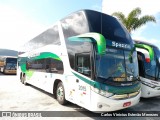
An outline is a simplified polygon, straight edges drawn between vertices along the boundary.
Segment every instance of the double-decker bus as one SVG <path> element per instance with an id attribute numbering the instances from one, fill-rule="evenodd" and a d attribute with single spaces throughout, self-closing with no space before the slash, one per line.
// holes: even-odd
<path id="1" fill-rule="evenodd" d="M 141 92 L 141 97 L 147 98 L 151 97 L 160 96 L 160 52 L 158 48 L 154 45 L 153 44 L 142 41 L 135 40 L 136 45 L 136 49 L 138 54 L 139 72 L 141 83 L 141 88 L 142 94 Z"/>
<path id="2" fill-rule="evenodd" d="M 16 74 L 17 72 L 17 57 L 11 56 L 4 56 L 2 57 L 1 58 L 1 62 L 0 71 L 5 74 Z"/>
<path id="3" fill-rule="evenodd" d="M 20 51 L 20 52 L 24 54 L 19 54 L 18 62 L 19 68 L 19 76 L 21 80 L 24 84 L 28 83 L 38 87 L 48 92 L 53 94 L 60 104 L 64 104 L 69 101 L 87 109 L 94 112 L 113 111 L 123 109 L 132 106 L 136 105 L 139 101 L 140 95 L 141 94 L 140 87 L 141 85 L 138 79 L 138 68 L 137 53 L 135 49 L 134 44 L 129 34 L 126 30 L 121 23 L 118 22 L 116 18 L 110 16 L 96 11 L 88 10 L 82 10 L 71 14 L 64 18 L 59 21 L 51 27 L 25 44 Z"/>

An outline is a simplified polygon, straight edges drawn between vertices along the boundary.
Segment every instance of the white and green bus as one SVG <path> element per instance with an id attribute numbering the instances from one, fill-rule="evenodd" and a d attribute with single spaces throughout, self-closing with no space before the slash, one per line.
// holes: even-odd
<path id="1" fill-rule="evenodd" d="M 154 45 L 153 44 L 141 41 L 135 41 L 136 45 L 136 49 L 138 54 L 139 72 L 141 83 L 141 97 L 147 98 L 152 97 L 160 96 L 160 52 L 158 48 Z"/>
<path id="2" fill-rule="evenodd" d="M 59 21 L 51 27 L 25 44 L 19 52 L 19 57 L 18 61 L 19 69 L 19 75 L 22 83 L 27 84 L 31 84 L 53 94 L 60 104 L 64 104 L 69 101 L 87 109 L 91 111 L 97 112 L 108 111 L 114 111 L 126 108 L 132 106 L 136 105 L 139 101 L 141 92 L 140 89 L 141 84 L 138 78 L 138 68 L 137 53 L 135 49 L 134 44 L 129 34 L 123 26 L 115 18 L 105 14 L 98 12 L 90 10 L 82 10 L 71 14 L 64 18 Z"/>

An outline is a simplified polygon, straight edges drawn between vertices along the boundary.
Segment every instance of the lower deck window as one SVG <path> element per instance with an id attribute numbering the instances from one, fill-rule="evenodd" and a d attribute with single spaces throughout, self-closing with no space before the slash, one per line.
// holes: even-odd
<path id="1" fill-rule="evenodd" d="M 54 73 L 63 74 L 64 70 L 63 68 L 63 64 L 62 61 L 50 58 L 46 58 L 46 59 L 33 60 L 29 62 L 27 62 L 27 67 L 28 69 L 42 72 Z"/>

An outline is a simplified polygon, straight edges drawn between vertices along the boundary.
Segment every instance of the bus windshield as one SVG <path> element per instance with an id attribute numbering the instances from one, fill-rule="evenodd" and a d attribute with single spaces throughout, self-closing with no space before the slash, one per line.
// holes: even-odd
<path id="1" fill-rule="evenodd" d="M 17 58 L 6 58 L 6 69 L 16 69 L 17 62 Z"/>
<path id="2" fill-rule="evenodd" d="M 113 81 L 122 81 L 120 82 L 127 81 L 133 81 L 137 79 L 138 75 L 138 64 L 136 58 L 137 55 L 135 51 L 131 53 L 130 51 L 123 50 L 119 49 L 107 48 L 106 50 L 106 54 L 104 55 L 96 55 L 96 68 L 97 74 L 96 72 L 97 80 L 102 82 Z"/>
<path id="3" fill-rule="evenodd" d="M 6 62 L 9 63 L 17 63 L 17 58 L 6 58 Z"/>
<path id="4" fill-rule="evenodd" d="M 90 32 L 95 32 L 100 33 L 108 40 L 110 40 L 129 44 L 133 44 L 132 40 L 129 33 L 127 31 L 125 27 L 118 21 L 113 17 L 111 17 L 105 14 L 100 14 L 96 13 L 92 14 L 92 12 L 88 12 L 87 15 L 89 22 L 90 26 L 93 26 L 91 27 L 90 28 Z M 95 19 L 97 18 L 102 18 L 100 19 Z"/>
<path id="5" fill-rule="evenodd" d="M 144 76 L 143 74 L 140 76 L 143 76 L 148 79 L 155 80 L 160 79 L 160 63 L 159 65 L 160 59 L 160 52 L 158 48 L 153 46 L 152 47 L 154 51 L 154 57 L 152 61 L 150 62 L 146 62 L 145 60 L 145 56 L 141 54 L 138 59 L 142 61 L 143 61 L 144 69 Z M 139 71 L 142 73 L 143 70 Z"/>
<path id="6" fill-rule="evenodd" d="M 153 47 L 154 50 L 158 60 L 159 63 L 160 61 L 160 52 L 158 48 L 157 47 Z"/>
<path id="7" fill-rule="evenodd" d="M 155 47 L 154 50 L 156 54 L 157 58 L 157 63 L 156 61 L 157 65 L 156 64 L 157 68 L 156 70 L 158 71 L 157 79 L 160 80 L 160 53 L 159 49 Z"/>

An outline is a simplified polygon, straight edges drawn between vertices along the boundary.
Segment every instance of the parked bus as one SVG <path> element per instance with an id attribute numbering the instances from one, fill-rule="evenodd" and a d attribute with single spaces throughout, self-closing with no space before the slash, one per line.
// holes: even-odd
<path id="1" fill-rule="evenodd" d="M 160 96 L 160 52 L 158 48 L 154 45 L 150 43 L 139 41 L 135 41 L 136 43 L 136 49 L 138 54 L 139 72 L 141 83 L 141 88 L 142 94 L 141 92 L 141 97 L 147 98 L 151 97 Z"/>
<path id="2" fill-rule="evenodd" d="M 17 57 L 11 56 L 4 56 L 2 57 L 1 58 L 1 62 L 0 71 L 5 74 L 16 74 L 17 72 Z"/>
<path id="3" fill-rule="evenodd" d="M 59 21 L 50 28 L 34 38 L 25 44 L 19 51 L 24 54 L 19 54 L 18 65 L 19 63 L 19 76 L 23 84 L 27 84 L 28 83 L 38 87 L 48 92 L 53 94 L 60 104 L 64 104 L 69 101 L 87 109 L 94 112 L 113 111 L 123 109 L 132 106 L 136 105 L 139 101 L 140 95 L 140 82 L 138 79 L 138 68 L 137 53 L 135 49 L 134 44 L 129 34 L 125 28 L 115 18 L 105 14 L 98 12 L 90 10 L 82 10 L 71 14 L 65 18 Z"/>
<path id="4" fill-rule="evenodd" d="M 2 56 L 0 56 L 0 68 L 4 66 L 4 61 Z"/>

